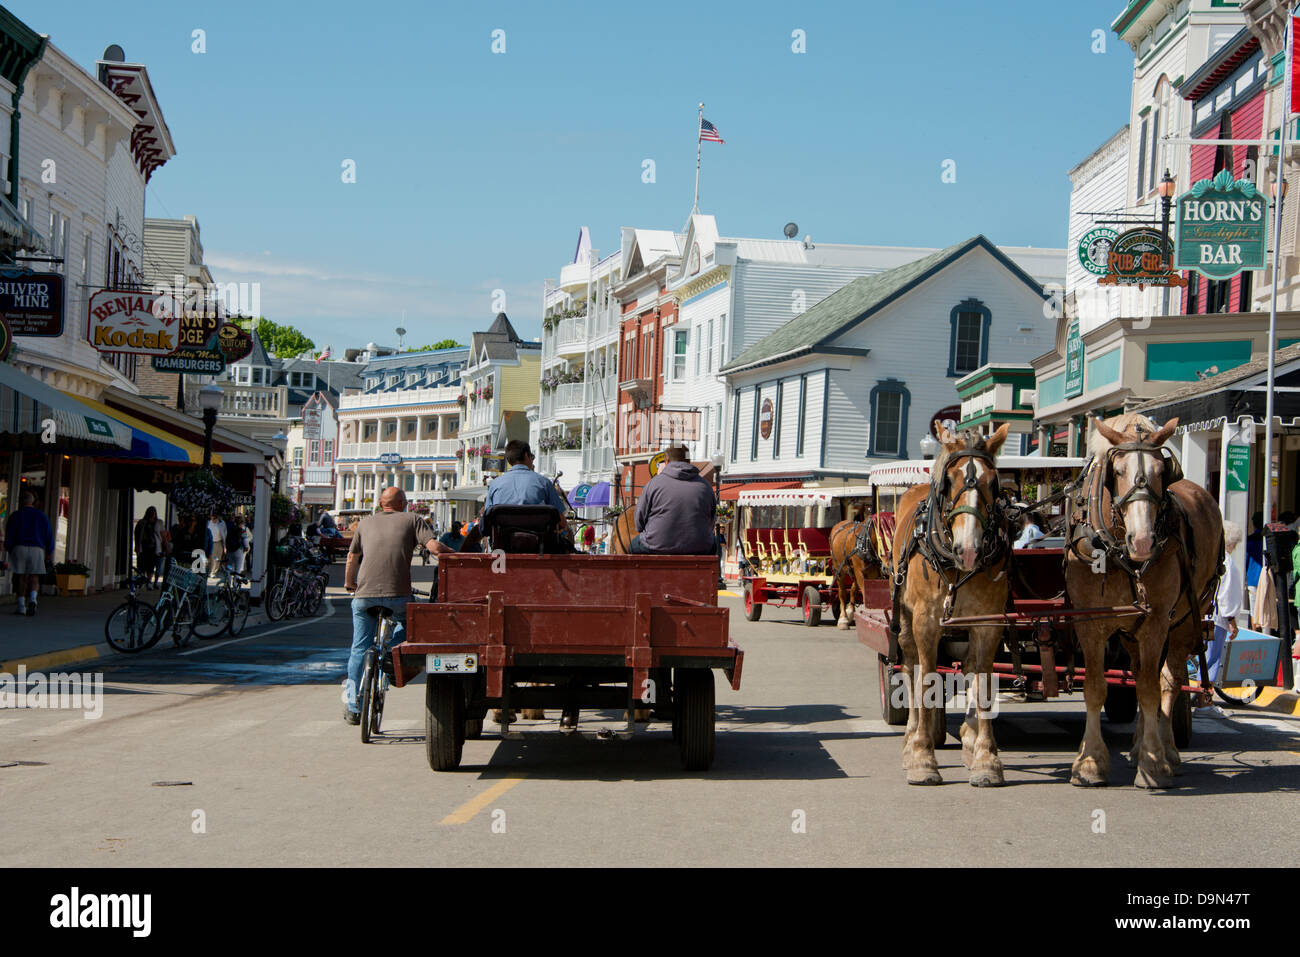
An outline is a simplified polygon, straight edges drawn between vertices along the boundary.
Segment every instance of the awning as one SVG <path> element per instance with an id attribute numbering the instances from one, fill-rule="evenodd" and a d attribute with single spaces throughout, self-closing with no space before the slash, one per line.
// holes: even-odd
<path id="1" fill-rule="evenodd" d="M 781 506 L 804 507 L 818 505 L 830 505 L 837 499 L 867 497 L 872 496 L 872 488 L 868 486 L 844 486 L 840 487 L 775 489 L 755 491 L 748 489 L 741 491 L 737 503 L 741 506 Z"/>
<path id="2" fill-rule="evenodd" d="M 45 422 L 52 419 L 54 426 L 52 450 L 67 448 L 69 443 L 86 444 L 95 449 L 129 450 L 132 443 L 129 429 L 92 408 L 96 404 L 88 400 L 67 395 L 8 364 L 0 363 L 0 433 L 42 436 L 46 434 Z"/>
<path id="3" fill-rule="evenodd" d="M 912 460 L 889 464 L 872 466 L 868 480 L 871 487 L 887 486 L 902 487 L 927 483 L 930 479 L 931 460 Z M 1076 472 L 1085 464 L 1085 459 L 1077 457 L 1003 455 L 998 457 L 997 466 L 999 470 L 1019 472 L 1023 471 L 1038 472 L 1046 470 L 1062 470 Z"/>
<path id="4" fill-rule="evenodd" d="M 797 489 L 802 488 L 802 482 L 798 480 L 779 481 L 722 483 L 720 490 L 720 498 L 725 501 L 736 501 L 742 492 L 749 492 L 774 489 Z"/>
<path id="5" fill-rule="evenodd" d="M 157 426 L 136 418 L 122 411 L 91 400 L 81 400 L 94 409 L 111 418 L 129 430 L 131 434 L 130 452 L 118 457 L 145 459 L 169 462 L 187 462 L 201 466 L 203 459 L 203 448 L 183 438 L 167 432 Z M 216 467 L 222 464 L 221 454 L 213 450 L 210 463 Z"/>
<path id="6" fill-rule="evenodd" d="M 440 493 L 440 495 L 429 500 L 432 501 L 442 500 L 463 501 L 482 501 L 486 494 L 487 486 L 462 486 L 456 488 L 452 488 Z"/>
<path id="7" fill-rule="evenodd" d="M 42 235 L 34 226 L 22 217 L 6 196 L 0 194 L 0 233 L 4 238 L 4 246 L 11 249 L 26 249 L 38 252 L 46 250 L 46 244 Z"/>
<path id="8" fill-rule="evenodd" d="M 589 507 L 608 506 L 610 502 L 610 482 L 600 482 L 593 484 L 582 484 L 575 487 L 568 495 L 569 504 L 575 507 Z"/>

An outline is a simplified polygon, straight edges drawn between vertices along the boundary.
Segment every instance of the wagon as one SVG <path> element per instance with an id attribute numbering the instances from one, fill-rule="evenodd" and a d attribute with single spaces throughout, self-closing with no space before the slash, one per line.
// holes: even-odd
<path id="1" fill-rule="evenodd" d="M 717 606 L 717 561 L 711 556 L 545 554 L 549 532 L 530 525 L 529 508 L 500 506 L 490 513 L 492 551 L 481 554 L 460 553 L 440 556 L 436 603 L 408 605 L 405 641 L 392 648 L 394 682 L 399 688 L 426 672 L 426 749 L 430 767 L 439 772 L 458 768 L 468 727 L 476 730 L 491 708 L 501 710 L 503 738 L 514 738 L 524 733 L 509 729 L 512 711 L 523 708 L 559 710 L 563 732 L 603 738 L 628 737 L 653 720 L 670 722 L 684 768 L 694 771 L 709 769 L 715 753 L 715 670 L 722 671 L 734 691 L 740 686 L 744 652 L 728 637 L 728 610 Z M 579 731 L 581 710 L 626 711 L 626 726 L 621 730 Z"/>

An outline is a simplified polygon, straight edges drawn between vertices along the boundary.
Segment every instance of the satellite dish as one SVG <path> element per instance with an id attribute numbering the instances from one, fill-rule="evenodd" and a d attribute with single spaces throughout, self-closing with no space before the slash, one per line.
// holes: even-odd
<path id="1" fill-rule="evenodd" d="M 789 239 L 793 239 L 797 236 L 799 229 L 797 224 L 793 222 L 788 222 L 784 227 L 783 231 L 786 238 Z"/>
<path id="2" fill-rule="evenodd" d="M 111 44 L 105 50 L 101 60 L 116 62 L 125 62 L 125 54 L 123 48 L 117 44 Z"/>
<path id="3" fill-rule="evenodd" d="M 406 335 L 406 331 L 403 327 L 399 327 L 395 330 L 397 335 L 402 336 Z"/>

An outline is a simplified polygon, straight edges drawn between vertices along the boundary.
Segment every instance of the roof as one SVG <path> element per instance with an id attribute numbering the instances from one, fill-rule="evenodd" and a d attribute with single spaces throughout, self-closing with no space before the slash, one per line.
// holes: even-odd
<path id="1" fill-rule="evenodd" d="M 855 279 L 753 345 L 720 371 L 728 372 L 813 352 L 852 326 L 884 308 L 975 248 L 983 248 L 1041 296 L 1042 287 L 986 238 L 979 235 L 963 242 L 887 271 Z"/>
<path id="2" fill-rule="evenodd" d="M 1144 414 L 1146 410 L 1166 407 L 1183 400 L 1224 390 L 1237 383 L 1267 371 L 1268 358 L 1266 354 L 1217 375 L 1170 391 L 1133 409 Z M 1300 360 L 1300 342 L 1275 351 L 1275 367 L 1295 361 Z"/>
<path id="3" fill-rule="evenodd" d="M 523 342 L 503 311 L 496 315 L 492 324 L 487 331 L 486 334 L 490 336 L 504 336 L 507 341 L 516 342 Z"/>

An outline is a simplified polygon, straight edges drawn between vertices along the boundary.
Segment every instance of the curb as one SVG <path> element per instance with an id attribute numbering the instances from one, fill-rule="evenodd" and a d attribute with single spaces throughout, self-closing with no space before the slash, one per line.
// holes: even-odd
<path id="1" fill-rule="evenodd" d="M 63 650 L 43 653 L 6 661 L 0 662 L 0 673 L 16 674 L 19 667 L 23 667 L 27 672 L 40 671 L 56 666 L 91 661 L 104 656 L 105 652 L 99 645 L 83 645 Z"/>
<path id="2" fill-rule="evenodd" d="M 1242 700 L 1242 705 L 1249 708 L 1296 716 L 1300 716 L 1300 693 L 1293 691 L 1286 691 L 1273 687 L 1258 688 L 1258 695 L 1254 701 L 1249 704 Z M 1231 696 L 1236 698 L 1235 694 Z"/>

